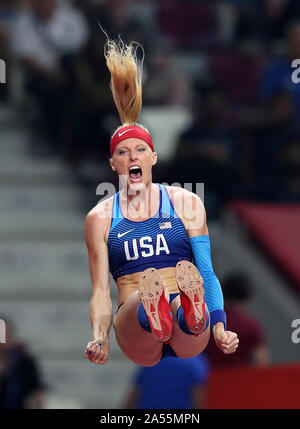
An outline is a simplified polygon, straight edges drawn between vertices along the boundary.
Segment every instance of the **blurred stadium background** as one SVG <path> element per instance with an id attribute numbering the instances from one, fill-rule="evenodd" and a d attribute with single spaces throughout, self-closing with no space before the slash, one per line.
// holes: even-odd
<path id="1" fill-rule="evenodd" d="M 291 81 L 291 59 L 300 58 L 300 3 L 292 0 L 106 0 L 71 1 L 67 0 L 0 0 L 0 58 L 6 61 L 6 84 L 0 84 L 0 270 L 0 312 L 13 320 L 20 338 L 37 358 L 48 390 L 45 405 L 49 408 L 119 408 L 136 367 L 120 352 L 111 329 L 111 351 L 109 361 L 104 367 L 89 364 L 84 357 L 84 349 L 91 336 L 89 317 L 91 286 L 83 232 L 86 213 L 102 198 L 95 191 L 102 182 L 116 183 L 108 164 L 109 137 L 119 121 L 109 89 L 109 78 L 103 58 L 104 36 L 99 27 L 99 23 L 111 37 L 137 41 L 145 48 L 143 109 L 140 121 L 151 131 L 160 160 L 153 173 L 155 181 L 171 183 L 205 183 L 205 197 L 215 270 L 221 282 L 225 275 L 236 270 L 246 272 L 255 284 L 255 294 L 251 302 L 251 313 L 261 321 L 265 331 L 272 365 L 289 365 L 299 362 L 299 345 L 292 342 L 292 320 L 300 318 L 300 227 L 300 141 L 299 124 L 300 86 Z M 111 294 L 116 309 L 116 287 L 112 281 Z"/>

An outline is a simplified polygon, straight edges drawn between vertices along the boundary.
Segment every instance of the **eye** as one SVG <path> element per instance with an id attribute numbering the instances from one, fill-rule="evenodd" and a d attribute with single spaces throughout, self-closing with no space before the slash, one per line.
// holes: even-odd
<path id="1" fill-rule="evenodd" d="M 119 150 L 119 155 L 123 155 L 127 152 L 125 150 Z"/>
<path id="2" fill-rule="evenodd" d="M 139 149 L 138 147 L 138 151 L 143 152 L 145 151 L 145 148 L 144 147 L 140 147 Z"/>

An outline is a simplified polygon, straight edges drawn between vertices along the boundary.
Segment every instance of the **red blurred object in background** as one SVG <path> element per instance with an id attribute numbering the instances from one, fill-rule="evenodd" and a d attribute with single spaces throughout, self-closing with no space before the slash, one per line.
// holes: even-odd
<path id="1" fill-rule="evenodd" d="M 275 366 L 257 368 L 251 367 L 243 367 L 227 370 L 219 370 L 212 373 L 208 381 L 206 393 L 206 401 L 205 408 L 214 409 L 300 409 L 300 364 L 291 364 L 289 365 Z"/>

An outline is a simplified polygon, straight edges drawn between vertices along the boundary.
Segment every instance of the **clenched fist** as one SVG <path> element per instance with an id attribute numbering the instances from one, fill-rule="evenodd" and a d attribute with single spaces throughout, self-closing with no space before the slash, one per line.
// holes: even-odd
<path id="1" fill-rule="evenodd" d="M 109 347 L 108 340 L 103 340 L 102 338 L 98 338 L 94 340 L 93 340 L 88 343 L 86 348 L 85 351 L 85 357 L 92 363 L 104 365 L 108 359 L 109 351 Z"/>
<path id="2" fill-rule="evenodd" d="M 229 331 L 225 331 L 223 323 L 217 323 L 213 328 L 213 333 L 215 342 L 218 348 L 221 349 L 224 354 L 228 354 L 233 353 L 235 352 L 238 346 L 239 340 L 237 334 L 233 332 Z"/>

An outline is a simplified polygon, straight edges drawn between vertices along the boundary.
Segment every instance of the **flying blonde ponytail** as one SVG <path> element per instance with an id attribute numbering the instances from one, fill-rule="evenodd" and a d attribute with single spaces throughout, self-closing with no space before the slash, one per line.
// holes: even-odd
<path id="1" fill-rule="evenodd" d="M 129 125 L 136 124 L 142 107 L 142 72 L 144 56 L 140 62 L 137 59 L 136 51 L 140 45 L 132 42 L 127 45 L 119 39 L 118 43 L 109 39 L 108 39 L 105 46 L 104 52 L 106 63 L 111 75 L 111 88 L 115 104 L 118 110 L 121 121 L 123 125 Z"/>

